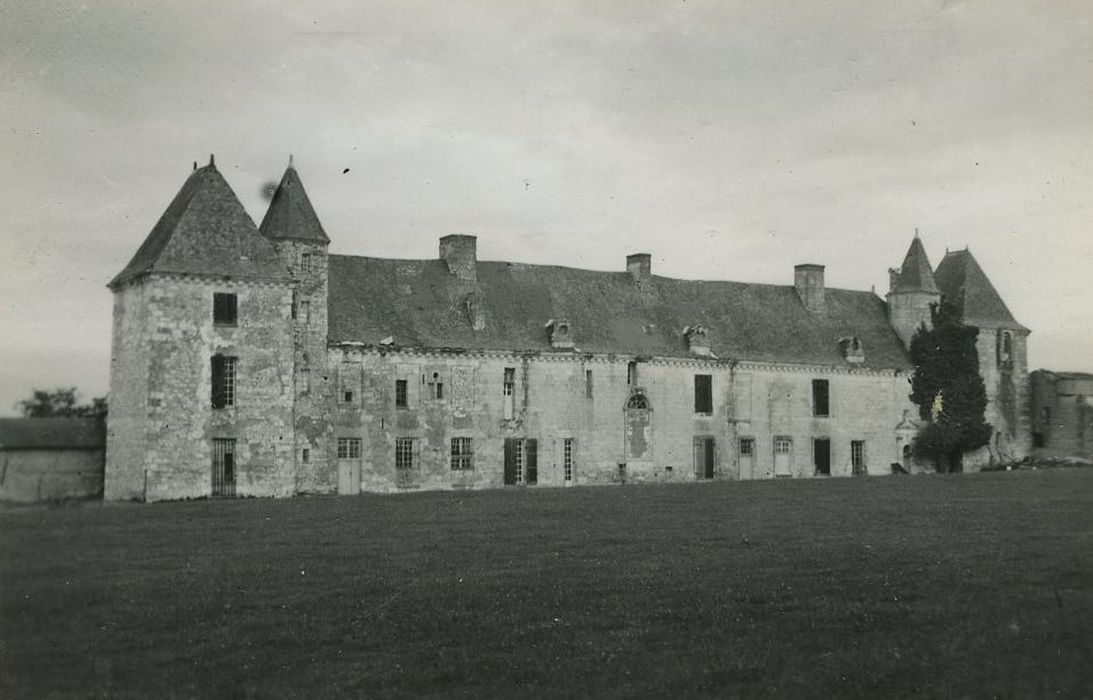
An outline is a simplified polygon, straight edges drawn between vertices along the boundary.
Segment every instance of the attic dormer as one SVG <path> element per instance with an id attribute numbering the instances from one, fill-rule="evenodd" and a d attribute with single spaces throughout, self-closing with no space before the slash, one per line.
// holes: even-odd
<path id="1" fill-rule="evenodd" d="M 704 326 L 698 325 L 685 327 L 683 332 L 690 352 L 695 355 L 707 357 L 712 355 L 709 343 L 707 330 Z"/>
<path id="2" fill-rule="evenodd" d="M 570 322 L 565 318 L 556 320 L 554 319 L 549 320 L 545 326 L 549 334 L 550 342 L 552 347 L 558 349 L 572 349 L 575 345 Z"/>
<path id="3" fill-rule="evenodd" d="M 840 338 L 839 345 L 840 355 L 850 364 L 857 365 L 863 363 L 865 359 L 863 347 L 860 339 L 856 336 Z"/>

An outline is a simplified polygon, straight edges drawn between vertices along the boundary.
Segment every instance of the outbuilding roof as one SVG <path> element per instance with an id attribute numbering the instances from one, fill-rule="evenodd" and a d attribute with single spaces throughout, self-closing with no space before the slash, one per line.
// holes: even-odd
<path id="1" fill-rule="evenodd" d="M 907 369 L 911 366 L 901 341 L 888 324 L 885 302 L 870 292 L 826 289 L 824 314 L 807 311 L 794 287 L 723 281 L 692 281 L 653 276 L 645 283 L 636 283 L 630 274 L 503 262 L 477 262 L 477 281 L 471 285 L 450 273 L 444 260 L 405 260 L 333 255 L 329 257 L 329 341 L 376 344 L 390 336 L 396 346 L 554 352 L 546 324 L 552 319 L 567 318 L 576 351 L 675 357 L 691 357 L 683 329 L 697 324 L 706 327 L 711 353 L 719 358 L 806 364 L 846 366 L 838 342 L 847 337 L 858 337 L 864 349 L 866 367 Z M 485 326 L 476 331 L 471 319 L 476 311 L 484 315 Z"/>
<path id="2" fill-rule="evenodd" d="M 195 274 L 206 276 L 226 276 L 246 280 L 288 280 L 288 274 L 271 243 L 260 235 L 255 225 L 236 196 L 210 159 L 210 164 L 194 170 L 126 267 L 108 285 L 114 287 L 142 275 L 155 272 Z"/>
<path id="3" fill-rule="evenodd" d="M 103 449 L 105 445 L 105 431 L 103 421 L 97 418 L 0 418 L 0 450 L 25 449 L 68 449 L 91 450 Z"/>

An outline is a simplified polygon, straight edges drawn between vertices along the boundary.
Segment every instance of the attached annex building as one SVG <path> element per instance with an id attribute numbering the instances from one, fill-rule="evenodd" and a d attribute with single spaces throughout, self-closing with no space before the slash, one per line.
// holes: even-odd
<path id="1" fill-rule="evenodd" d="M 222 496 L 272 496 L 369 491 L 883 474 L 897 461 L 910 468 L 909 445 L 919 427 L 909 396 L 907 342 L 943 293 L 958 301 L 965 318 L 981 327 L 980 353 L 997 439 L 966 464 L 1020 457 L 1028 452 L 1026 329 L 1015 321 L 969 252 L 948 253 L 934 273 L 916 236 L 885 300 L 870 292 L 827 288 L 822 265 L 796 265 L 790 285 L 669 279 L 652 274 L 649 254 L 629 255 L 618 273 L 477 259 L 474 236 L 444 236 L 435 259 L 403 260 L 328 254 L 329 240 L 291 163 L 257 228 L 212 162 L 193 172 L 128 265 L 113 279 L 114 323 L 105 484 L 105 498 L 154 500 Z"/>

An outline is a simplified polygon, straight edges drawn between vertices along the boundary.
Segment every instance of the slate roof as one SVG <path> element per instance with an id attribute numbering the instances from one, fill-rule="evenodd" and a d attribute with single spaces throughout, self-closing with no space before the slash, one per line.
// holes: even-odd
<path id="1" fill-rule="evenodd" d="M 935 273 L 935 278 L 944 298 L 954 303 L 964 323 L 984 328 L 1005 328 L 1023 331 L 1029 330 L 1017 322 L 969 250 L 947 252 Z"/>
<path id="2" fill-rule="evenodd" d="M 289 239 L 326 244 L 330 242 L 311 203 L 304 187 L 296 171 L 290 162 L 274 195 L 260 226 L 260 233 L 270 239 Z"/>
<path id="3" fill-rule="evenodd" d="M 70 449 L 93 450 L 103 449 L 105 445 L 105 430 L 102 420 L 95 418 L 0 418 L 0 450 L 23 449 Z"/>
<path id="4" fill-rule="evenodd" d="M 888 324 L 885 302 L 872 293 L 827 288 L 825 315 L 809 314 L 792 286 L 712 281 L 692 281 L 653 276 L 647 285 L 636 284 L 629 274 L 502 262 L 478 262 L 477 285 L 459 281 L 441 260 L 402 260 L 335 255 L 329 257 L 329 341 L 376 344 L 391 335 L 396 346 L 552 352 L 545 324 L 551 319 L 569 319 L 578 351 L 690 358 L 682 329 L 699 323 L 707 328 L 711 349 L 717 357 L 760 361 L 847 366 L 837 347 L 840 338 L 857 335 L 865 348 L 865 367 L 909 369 L 910 363 L 900 340 Z M 466 306 L 471 294 L 487 316 L 484 330 L 474 331 Z"/>
<path id="5" fill-rule="evenodd" d="M 916 235 L 911 244 L 900 268 L 899 275 L 891 292 L 895 293 L 904 292 L 920 292 L 939 293 L 932 268 L 920 239 Z"/>
<path id="6" fill-rule="evenodd" d="M 248 280 L 288 280 L 288 273 L 270 242 L 263 238 L 228 184 L 211 161 L 209 165 L 194 170 L 126 267 L 108 285 L 114 287 L 139 276 L 153 272 L 184 273 L 208 276 L 228 276 Z"/>

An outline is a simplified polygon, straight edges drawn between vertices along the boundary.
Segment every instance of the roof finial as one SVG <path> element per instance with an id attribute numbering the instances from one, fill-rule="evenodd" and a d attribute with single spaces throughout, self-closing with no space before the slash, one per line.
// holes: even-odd
<path id="1" fill-rule="evenodd" d="M 215 167 L 215 158 L 214 154 L 210 154 L 210 156 L 209 165 Z"/>
<path id="2" fill-rule="evenodd" d="M 195 161 L 197 160 L 193 161 L 193 171 L 196 171 L 197 167 L 197 162 Z"/>
<path id="3" fill-rule="evenodd" d="M 294 167 L 293 162 L 293 156 L 290 152 L 288 165 L 289 169 Z"/>
<path id="4" fill-rule="evenodd" d="M 918 227 L 915 227 L 915 231 L 914 238 L 917 239 L 919 238 L 919 231 Z"/>

